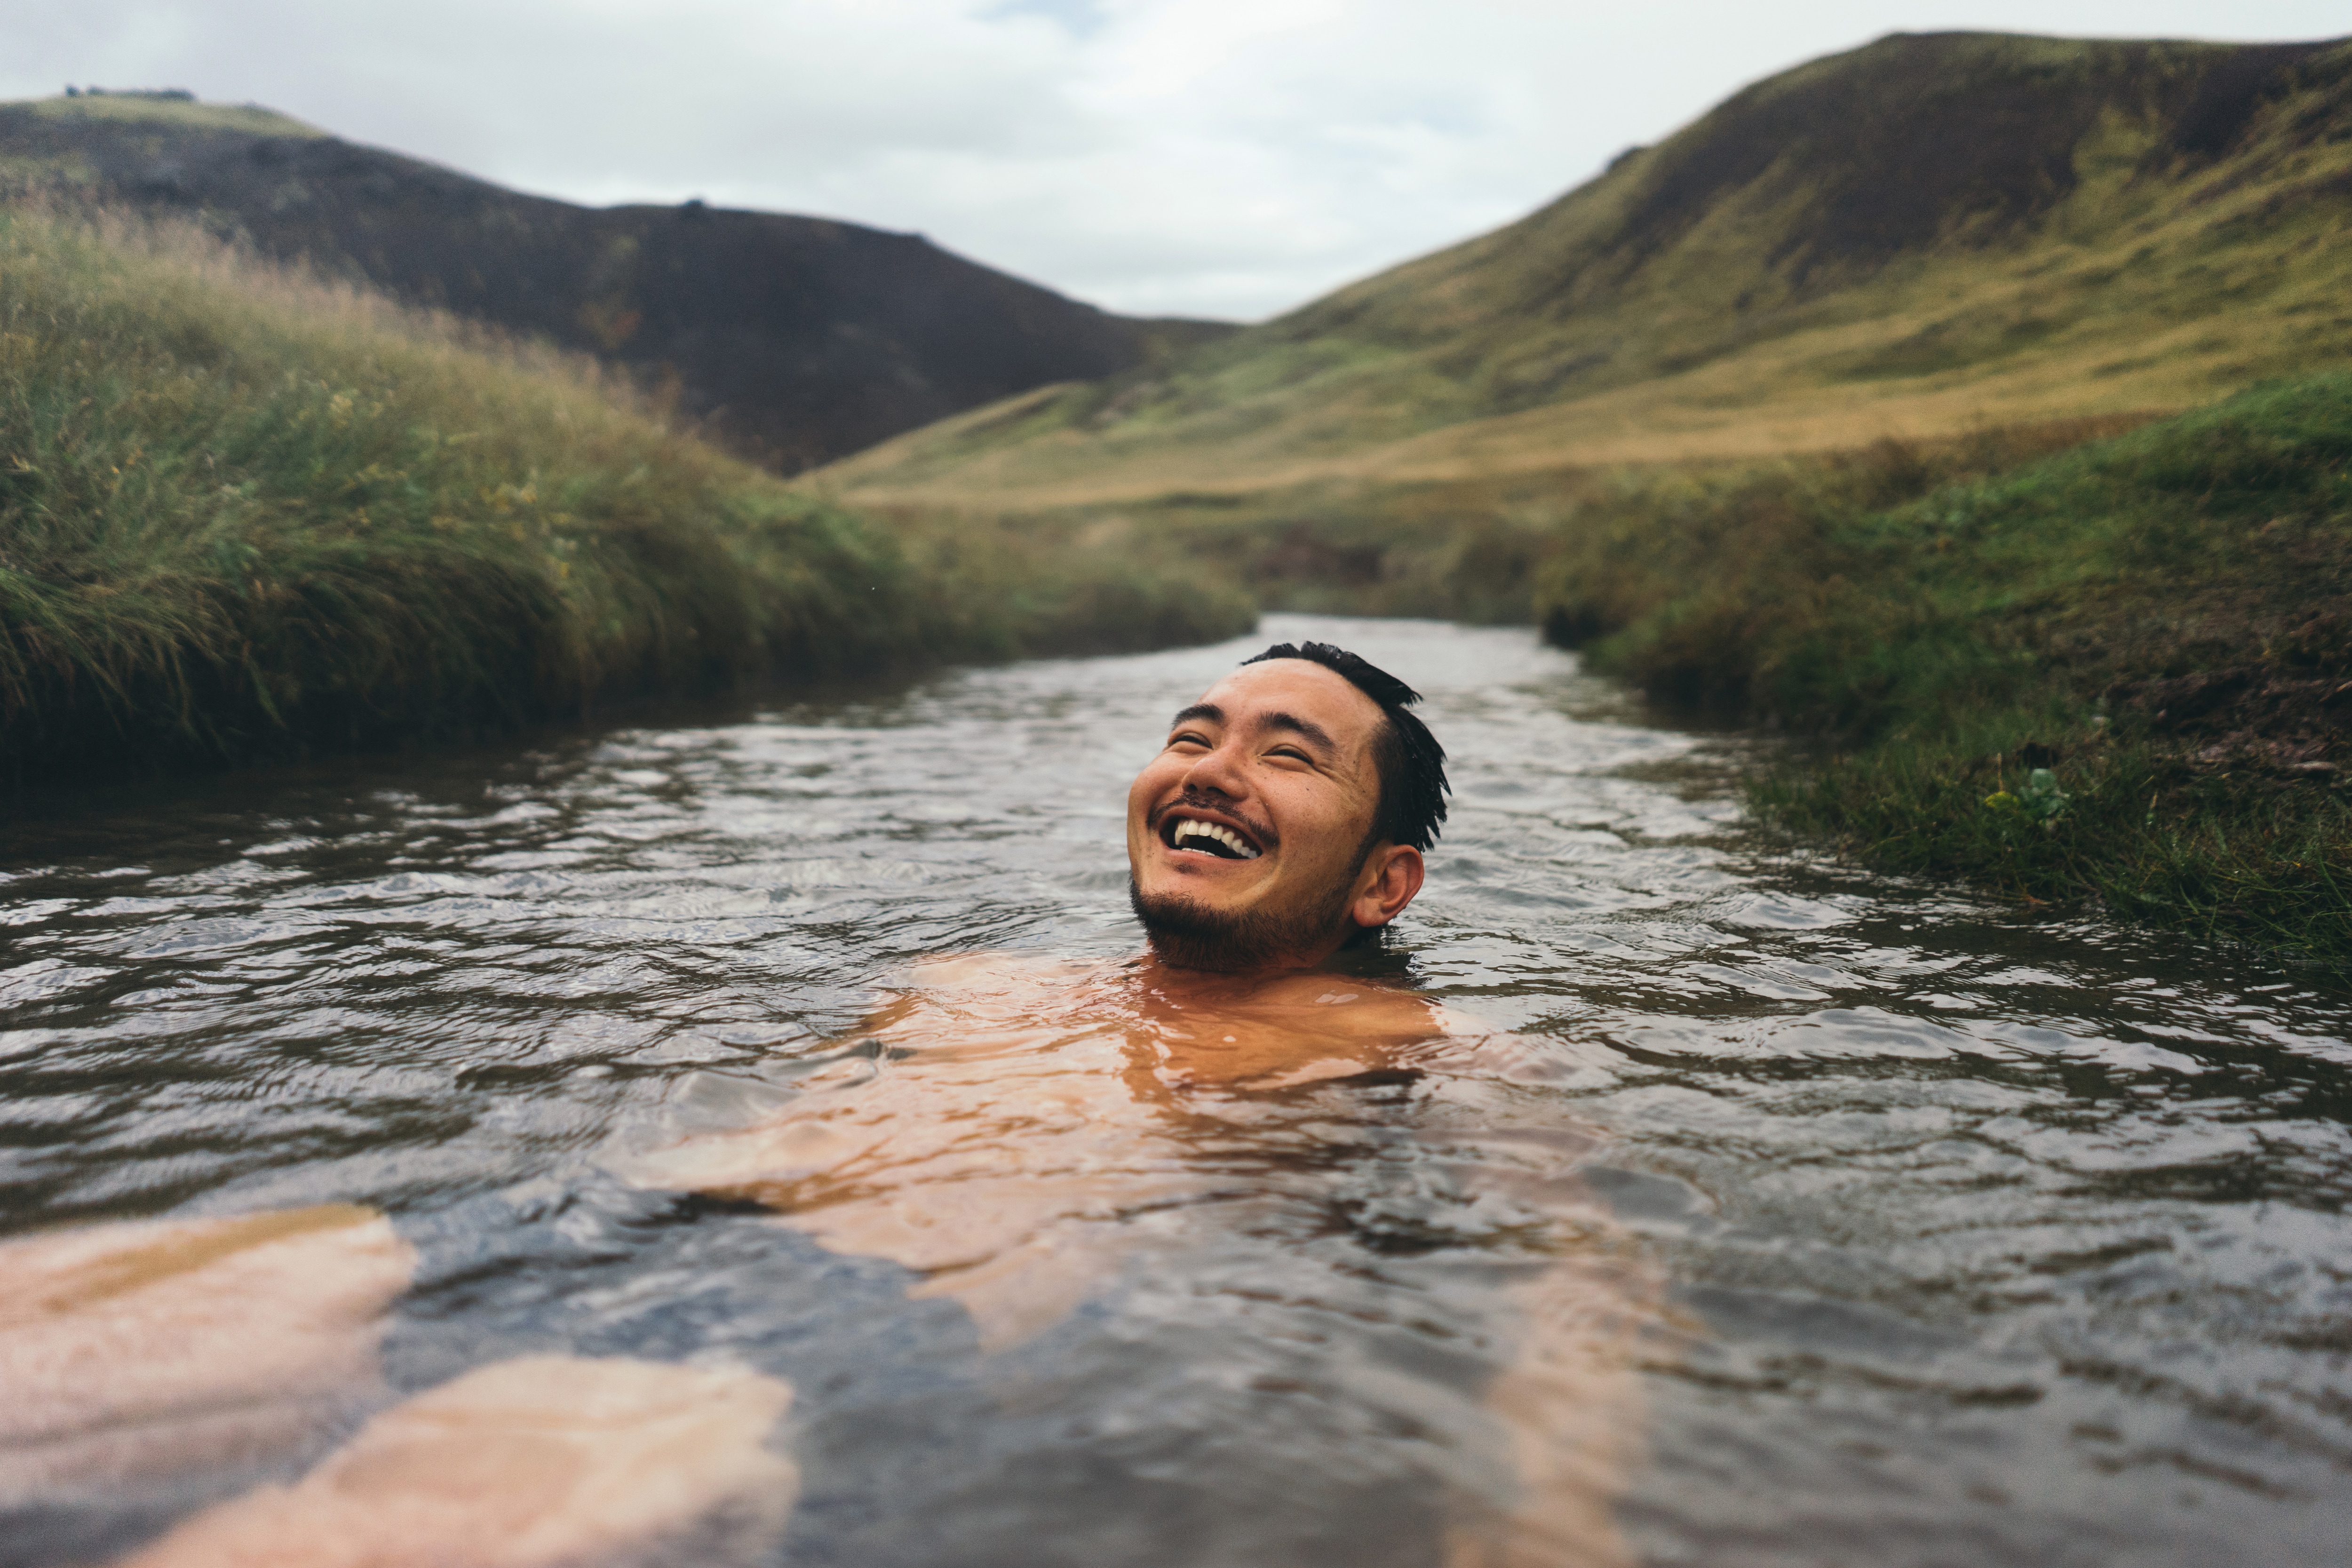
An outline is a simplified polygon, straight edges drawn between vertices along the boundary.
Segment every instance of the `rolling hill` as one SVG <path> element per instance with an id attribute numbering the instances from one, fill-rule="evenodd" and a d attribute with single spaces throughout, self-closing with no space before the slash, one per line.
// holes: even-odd
<path id="1" fill-rule="evenodd" d="M 1218 323 L 1121 318 L 960 258 L 922 237 L 814 218 L 688 205 L 593 209 L 517 193 L 427 163 L 351 142 L 267 110 L 200 104 L 179 94 L 92 94 L 0 105 L 0 170 L 9 180 L 198 221 L 276 259 L 306 258 L 324 273 L 587 353 L 677 388 L 684 408 L 729 447 L 790 473 L 887 437 L 1043 384 L 1108 375 L 1229 330 Z"/>
<path id="2" fill-rule="evenodd" d="M 1106 379 L 1028 393 L 885 443 L 820 473 L 828 491 L 877 508 L 1197 523 L 1217 541 L 1282 539 L 1307 519 L 1497 514 L 1600 468 L 1769 457 L 2087 416 L 2133 419 L 2199 405 L 2252 383 L 2342 364 L 2352 341 L 2352 42 L 2243 46 L 1942 34 L 1892 37 L 1758 82 L 1659 145 L 1627 152 L 1602 174 L 1516 224 L 1371 278 L 1241 334 Z"/>

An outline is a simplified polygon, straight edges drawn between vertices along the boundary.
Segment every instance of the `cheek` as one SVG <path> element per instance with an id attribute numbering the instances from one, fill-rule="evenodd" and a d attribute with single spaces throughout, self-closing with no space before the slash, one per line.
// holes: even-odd
<path id="1" fill-rule="evenodd" d="M 1304 866 L 1344 857 L 1354 848 L 1355 836 L 1349 832 L 1348 803 L 1333 798 L 1328 789 L 1296 788 L 1265 791 L 1265 806 L 1284 841 L 1286 856 Z"/>
<path id="2" fill-rule="evenodd" d="M 1337 866 L 1350 863 L 1372 819 L 1369 803 L 1353 797 L 1335 798 L 1327 797 L 1315 803 L 1318 808 L 1313 818 L 1318 858 Z"/>
<path id="3" fill-rule="evenodd" d="M 1171 771 L 1163 763 L 1155 762 L 1141 771 L 1131 784 L 1128 799 L 1128 810 L 1130 826 L 1139 830 L 1143 819 L 1152 805 L 1168 787 Z"/>

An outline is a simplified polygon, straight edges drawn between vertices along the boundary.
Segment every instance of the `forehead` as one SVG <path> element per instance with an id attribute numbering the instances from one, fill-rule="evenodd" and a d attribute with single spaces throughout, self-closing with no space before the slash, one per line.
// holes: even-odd
<path id="1" fill-rule="evenodd" d="M 1310 661 L 1286 658 L 1244 666 L 1211 686 L 1199 700 L 1223 709 L 1227 724 L 1240 727 L 1278 714 L 1316 723 L 1343 747 L 1353 751 L 1369 745 L 1383 719 L 1380 706 L 1341 676 Z"/>

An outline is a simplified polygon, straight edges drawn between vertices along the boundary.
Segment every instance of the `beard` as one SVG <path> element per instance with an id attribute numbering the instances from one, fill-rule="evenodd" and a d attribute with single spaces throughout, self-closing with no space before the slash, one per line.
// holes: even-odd
<path id="1" fill-rule="evenodd" d="M 1349 887 L 1342 882 L 1317 908 L 1288 917 L 1260 909 L 1236 914 L 1219 910 L 1183 894 L 1145 895 L 1131 876 L 1129 889 L 1131 908 L 1145 930 L 1149 942 L 1161 962 L 1174 968 L 1234 973 L 1276 967 L 1297 949 L 1312 947 L 1318 939 L 1340 924 L 1348 910 Z"/>

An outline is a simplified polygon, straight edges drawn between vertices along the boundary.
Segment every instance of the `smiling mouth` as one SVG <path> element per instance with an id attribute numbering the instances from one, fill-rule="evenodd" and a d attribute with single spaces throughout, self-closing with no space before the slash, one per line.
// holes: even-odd
<path id="1" fill-rule="evenodd" d="M 1175 818 L 1162 834 L 1163 840 L 1171 849 L 1201 853 L 1229 860 L 1248 860 L 1259 858 L 1262 852 L 1240 834 L 1221 825 L 1194 818 Z"/>

